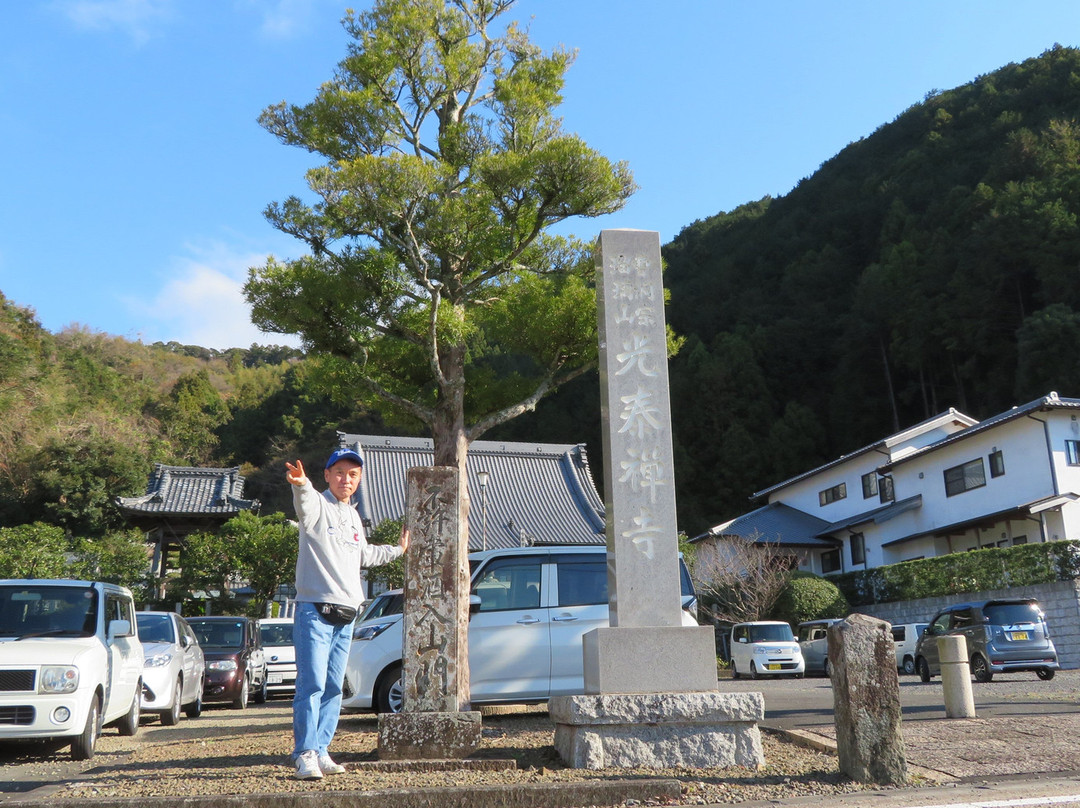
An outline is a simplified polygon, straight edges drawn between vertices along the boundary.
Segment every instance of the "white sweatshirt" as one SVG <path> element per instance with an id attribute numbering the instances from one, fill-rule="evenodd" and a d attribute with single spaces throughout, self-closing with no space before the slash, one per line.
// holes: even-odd
<path id="1" fill-rule="evenodd" d="M 300 528 L 296 580 L 296 601 L 318 603 L 323 602 L 358 607 L 364 597 L 360 568 L 385 564 L 402 555 L 402 549 L 396 545 L 373 545 L 367 543 L 364 527 L 357 511 L 351 504 L 339 502 L 329 490 L 319 494 L 308 479 L 302 486 L 293 486 L 293 501 Z"/>

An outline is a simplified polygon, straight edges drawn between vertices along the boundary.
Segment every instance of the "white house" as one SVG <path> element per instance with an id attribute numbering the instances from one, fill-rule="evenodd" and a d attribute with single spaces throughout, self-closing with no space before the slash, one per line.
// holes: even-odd
<path id="1" fill-rule="evenodd" d="M 987 547 L 1080 537 L 1080 400 L 1051 394 L 980 422 L 954 409 L 812 470 L 755 493 L 752 499 L 766 499 L 764 506 L 713 528 L 693 540 L 703 552 L 729 536 L 751 537 L 791 547 L 793 560 L 801 569 L 830 574 Z"/>

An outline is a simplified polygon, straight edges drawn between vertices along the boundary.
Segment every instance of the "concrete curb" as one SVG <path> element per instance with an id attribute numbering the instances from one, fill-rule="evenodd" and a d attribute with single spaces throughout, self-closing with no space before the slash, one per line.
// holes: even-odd
<path id="1" fill-rule="evenodd" d="M 803 730 L 761 727 L 762 731 L 768 732 L 782 737 L 787 741 L 834 756 L 838 756 L 836 740 Z M 911 778 L 924 780 L 939 785 L 945 785 L 958 782 L 962 779 L 947 773 L 909 763 L 908 772 Z"/>
<path id="2" fill-rule="evenodd" d="M 41 800 L 5 801 L 2 808 L 92 808 L 136 808 L 141 805 L 156 808 L 304 808 L 477 808 L 577 808 L 581 806 L 617 806 L 632 800 L 639 802 L 672 803 L 681 798 L 681 785 L 677 780 L 647 779 L 646 780 L 485 786 L 328 792 L 323 790 L 300 793 L 116 798 L 83 797 Z"/>

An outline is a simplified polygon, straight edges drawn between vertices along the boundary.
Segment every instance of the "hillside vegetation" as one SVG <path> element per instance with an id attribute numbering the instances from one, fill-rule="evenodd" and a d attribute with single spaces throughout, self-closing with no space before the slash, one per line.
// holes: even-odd
<path id="1" fill-rule="evenodd" d="M 687 343 L 670 364 L 680 527 L 692 535 L 749 509 L 751 493 L 954 406 L 980 419 L 1055 389 L 1063 395 L 1080 395 L 1080 50 L 1056 47 L 1037 58 L 1008 66 L 951 91 L 935 91 L 865 139 L 852 143 L 784 197 L 758 200 L 691 224 L 664 248 L 671 299 L 667 319 Z M 348 390 L 332 396 L 313 363 L 289 349 L 257 347 L 221 352 L 174 344 L 145 345 L 77 328 L 49 335 L 28 311 L 0 296 L 0 527 L 42 521 L 91 534 L 112 526 L 111 496 L 142 493 L 153 462 L 244 467 L 249 495 L 264 501 L 263 512 L 290 509 L 279 469 L 286 456 L 321 458 L 339 430 L 387 433 L 381 414 L 362 408 Z M 484 439 L 587 443 L 597 480 L 602 466 L 597 377 L 593 374 L 567 385 L 535 411 L 486 434 Z"/>

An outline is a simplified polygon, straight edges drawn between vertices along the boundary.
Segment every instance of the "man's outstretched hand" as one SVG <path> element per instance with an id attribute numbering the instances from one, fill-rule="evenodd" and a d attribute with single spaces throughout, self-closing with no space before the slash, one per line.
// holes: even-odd
<path id="1" fill-rule="evenodd" d="M 287 461 L 285 463 L 287 471 L 286 478 L 289 483 L 295 486 L 303 486 L 307 481 L 307 479 L 302 462 L 299 458 L 294 464 Z"/>

